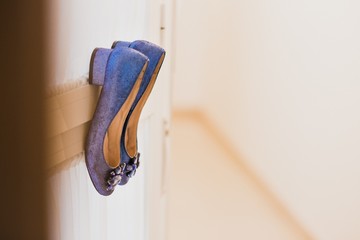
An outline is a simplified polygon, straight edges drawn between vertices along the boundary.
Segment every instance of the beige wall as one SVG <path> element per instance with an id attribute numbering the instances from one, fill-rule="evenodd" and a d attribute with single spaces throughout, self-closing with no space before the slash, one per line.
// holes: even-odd
<path id="1" fill-rule="evenodd" d="M 200 79 L 204 78 L 205 69 L 204 60 L 208 56 L 205 51 L 205 49 L 208 45 L 203 43 L 207 33 L 206 29 L 201 28 L 206 25 L 208 19 L 204 16 L 207 12 L 203 11 L 199 15 L 199 11 L 205 1 L 192 1 L 176 0 L 176 17 L 174 46 L 175 46 L 174 72 L 173 93 L 173 105 L 177 108 L 185 108 L 200 107 L 203 91 Z"/>
<path id="2" fill-rule="evenodd" d="M 316 239 L 360 239 L 360 107 L 360 2 L 345 0 L 315 0 L 293 1 L 284 0 L 262 1 L 238 0 L 208 1 L 202 0 L 194 1 L 178 0 L 177 27 L 176 70 L 174 88 L 174 108 L 201 108 L 216 124 L 236 148 L 239 153 L 295 216 Z"/>

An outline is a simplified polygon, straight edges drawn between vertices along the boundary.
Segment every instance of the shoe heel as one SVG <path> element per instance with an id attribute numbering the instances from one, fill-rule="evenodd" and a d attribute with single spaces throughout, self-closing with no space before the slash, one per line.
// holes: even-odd
<path id="1" fill-rule="evenodd" d="M 89 79 L 89 83 L 93 85 L 96 85 L 101 86 L 104 84 L 105 74 L 108 59 L 112 50 L 113 49 L 96 48 L 93 52 L 91 58 L 90 64 Z"/>

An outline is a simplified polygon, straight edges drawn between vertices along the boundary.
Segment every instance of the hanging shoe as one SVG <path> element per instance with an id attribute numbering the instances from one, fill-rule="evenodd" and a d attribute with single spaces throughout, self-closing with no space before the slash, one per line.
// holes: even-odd
<path id="1" fill-rule="evenodd" d="M 89 131 L 85 150 L 86 164 L 90 177 L 95 188 L 100 194 L 105 196 L 109 195 L 114 191 L 114 187 L 120 182 L 125 173 L 126 164 L 121 159 L 123 158 L 120 146 L 120 141 L 122 138 L 123 130 L 128 114 L 132 107 L 141 85 L 142 80 L 149 61 L 147 57 L 139 52 L 130 48 L 122 48 L 120 47 L 112 50 L 99 48 L 94 50 L 90 66 L 90 84 L 99 85 L 103 85 L 100 95 L 94 114 Z M 102 76 L 101 84 L 95 81 Z"/>
<path id="2" fill-rule="evenodd" d="M 132 176 L 136 173 L 136 169 L 139 167 L 140 161 L 140 153 L 138 153 L 137 140 L 137 130 L 141 112 L 152 90 L 165 56 L 165 51 L 161 47 L 149 42 L 141 40 L 138 40 L 131 43 L 119 41 L 113 43 L 112 48 L 115 49 L 126 47 L 136 50 L 140 52 L 149 58 L 149 64 L 146 70 L 138 93 L 127 117 L 124 127 L 120 144 L 121 154 L 122 158 L 121 161 L 127 165 L 123 176 L 119 184 L 122 185 L 126 184 Z M 104 74 L 99 74 L 95 76 L 94 80 L 98 85 L 102 85 Z"/>
<path id="3" fill-rule="evenodd" d="M 137 141 L 137 130 L 141 112 L 152 90 L 165 57 L 165 51 L 160 47 L 152 43 L 143 40 L 139 40 L 131 43 L 118 41 L 119 42 L 114 42 L 112 48 L 116 49 L 127 46 L 140 52 L 149 58 L 149 64 L 147 69 L 145 72 L 139 91 L 128 115 L 122 137 L 121 146 L 122 160 L 128 164 L 125 174 L 119 184 L 122 185 L 126 184 L 132 176 L 136 173 L 136 169 L 139 167 L 140 161 L 140 153 L 138 152 Z"/>

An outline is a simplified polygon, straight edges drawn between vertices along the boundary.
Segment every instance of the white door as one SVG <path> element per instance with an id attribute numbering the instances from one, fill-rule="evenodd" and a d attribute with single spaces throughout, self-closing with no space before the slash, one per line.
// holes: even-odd
<path id="1" fill-rule="evenodd" d="M 136 0 L 128 1 L 110 0 L 106 1 L 86 0 L 53 0 L 49 6 L 49 70 L 51 80 L 48 84 L 48 88 L 62 89 L 64 85 L 76 86 L 76 82 L 82 79 L 87 78 L 91 53 L 95 47 L 110 47 L 114 40 L 125 40 L 146 39 L 164 47 L 167 52 L 166 58 L 153 91 L 144 109 L 139 126 L 139 133 L 138 138 L 141 155 L 141 166 L 135 177 L 125 186 L 117 188 L 115 192 L 109 197 L 100 196 L 94 189 L 90 180 L 85 166 L 83 154 L 49 169 L 49 215 L 50 239 L 75 240 L 125 239 L 130 240 L 161 240 L 166 239 L 166 169 L 168 158 L 167 130 L 170 118 L 170 81 L 171 31 L 171 0 Z"/>

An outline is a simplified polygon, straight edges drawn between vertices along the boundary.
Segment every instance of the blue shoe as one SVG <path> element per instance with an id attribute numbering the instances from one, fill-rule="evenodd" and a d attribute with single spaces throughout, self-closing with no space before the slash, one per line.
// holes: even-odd
<path id="1" fill-rule="evenodd" d="M 137 142 L 137 130 L 141 112 L 151 92 L 164 59 L 165 55 L 165 50 L 156 45 L 146 41 L 139 40 L 131 43 L 118 41 L 119 42 L 114 42 L 112 48 L 115 49 L 126 47 L 136 50 L 147 56 L 149 59 L 149 64 L 144 75 L 140 88 L 126 120 L 120 142 L 121 156 L 121 162 L 126 164 L 124 175 L 119 183 L 121 185 L 125 185 L 136 172 L 136 170 L 139 166 L 139 161 L 140 153 L 138 153 Z M 102 81 L 102 74 L 99 74 L 95 80 L 100 86 Z"/>
<path id="2" fill-rule="evenodd" d="M 148 58 L 144 55 L 137 51 L 129 48 L 119 48 L 111 50 L 107 49 L 95 49 L 92 56 L 90 71 L 90 84 L 100 85 L 96 81 L 99 77 L 103 77 L 101 84 L 103 86 L 101 92 L 89 131 L 85 150 L 86 164 L 90 177 L 95 188 L 100 194 L 105 196 L 109 195 L 114 191 L 114 187 L 120 182 L 125 172 L 126 167 L 120 159 L 123 159 L 122 152 L 120 148 L 120 140 L 123 139 L 123 130 L 127 117 L 140 88 L 143 77 L 149 62 Z"/>

